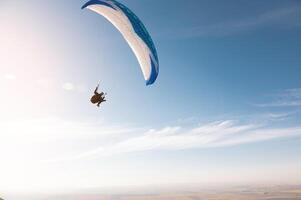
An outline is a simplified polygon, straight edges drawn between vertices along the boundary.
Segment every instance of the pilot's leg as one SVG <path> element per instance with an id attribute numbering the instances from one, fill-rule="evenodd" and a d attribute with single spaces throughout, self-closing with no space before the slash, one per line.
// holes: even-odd
<path id="1" fill-rule="evenodd" d="M 99 101 L 97 105 L 99 107 L 101 103 L 101 101 Z"/>

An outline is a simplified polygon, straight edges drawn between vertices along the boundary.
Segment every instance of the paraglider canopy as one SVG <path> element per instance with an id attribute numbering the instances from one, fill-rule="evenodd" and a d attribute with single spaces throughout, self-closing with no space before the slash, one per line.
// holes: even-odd
<path id="1" fill-rule="evenodd" d="M 157 52 L 154 44 L 151 37 L 143 24 L 139 18 L 128 8 L 124 5 L 120 3 L 115 0 L 89 0 L 81 9 L 87 8 L 103 16 L 108 20 L 118 29 L 133 51 L 140 65 L 144 78 L 146 81 L 146 85 L 151 85 L 156 81 L 159 71 L 159 62 Z"/>

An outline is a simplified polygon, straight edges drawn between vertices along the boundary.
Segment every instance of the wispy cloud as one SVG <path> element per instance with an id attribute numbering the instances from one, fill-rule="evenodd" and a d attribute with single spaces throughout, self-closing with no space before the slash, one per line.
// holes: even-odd
<path id="1" fill-rule="evenodd" d="M 73 88 L 75 88 L 73 84 L 69 82 L 67 82 L 63 84 L 62 87 L 64 90 L 71 91 L 75 89 Z"/>
<path id="2" fill-rule="evenodd" d="M 296 113 L 294 112 L 286 112 L 280 113 L 282 112 L 275 113 L 271 112 L 269 113 L 265 113 L 260 116 L 262 119 L 270 121 L 282 121 L 286 120 L 294 114 Z"/>
<path id="3" fill-rule="evenodd" d="M 232 146 L 281 138 L 301 136 L 301 126 L 291 126 L 287 127 L 271 128 L 271 124 L 262 124 L 257 122 L 247 123 L 231 120 L 218 121 L 187 127 L 176 125 L 159 128 L 152 128 L 138 127 L 126 125 L 122 126 L 110 126 L 98 121 L 91 122 L 68 121 L 57 118 L 48 118 L 44 119 L 36 119 L 17 121 L 2 121 L 0 124 L 0 153 L 3 159 L 6 152 L 10 152 L 10 157 L 7 162 L 15 161 L 29 157 L 28 160 L 36 161 L 41 160 L 49 162 L 54 162 L 76 160 L 86 158 L 90 159 L 95 158 L 136 152 L 151 151 L 171 151 L 187 149 L 214 148 Z"/>
<path id="4" fill-rule="evenodd" d="M 66 82 L 62 84 L 62 89 L 68 91 L 83 92 L 85 92 L 87 90 L 85 86 L 83 85 L 73 83 L 69 82 Z"/>
<path id="5" fill-rule="evenodd" d="M 174 127 L 167 127 L 160 129 L 156 129 L 146 130 L 138 135 L 130 136 L 114 143 L 110 143 L 109 145 L 103 145 L 88 151 L 66 158 L 56 159 L 50 161 L 72 160 L 81 159 L 87 157 L 109 156 L 119 154 L 135 152 L 158 150 L 166 150 L 170 151 L 177 150 L 199 148 L 212 148 L 229 146 L 275 139 L 296 136 L 301 136 L 301 127 L 290 127 L 273 129 L 259 124 L 241 124 L 235 121 L 228 120 L 224 121 L 214 122 L 188 129 L 176 126 Z"/>
<path id="6" fill-rule="evenodd" d="M 301 6 L 293 6 L 295 7 L 290 7 L 267 11 L 263 13 L 247 18 L 242 19 L 240 18 L 236 20 L 225 21 L 218 23 L 207 25 L 201 25 L 193 27 L 187 28 L 179 29 L 168 34 L 169 35 L 176 37 L 188 38 L 192 37 L 213 36 L 223 36 L 236 34 L 241 32 L 263 27 L 269 24 L 282 24 L 281 28 L 282 27 L 286 27 L 291 26 L 289 27 L 301 26 L 300 20 L 301 18 Z"/>
<path id="7" fill-rule="evenodd" d="M 4 78 L 8 80 L 15 80 L 17 78 L 15 74 L 8 73 L 4 75 Z"/>
<path id="8" fill-rule="evenodd" d="M 261 107 L 292 107 L 301 106 L 301 88 L 296 88 L 292 89 L 289 89 L 285 90 L 273 95 L 274 98 L 273 99 L 271 102 L 259 104 L 255 104 L 256 106 Z"/>

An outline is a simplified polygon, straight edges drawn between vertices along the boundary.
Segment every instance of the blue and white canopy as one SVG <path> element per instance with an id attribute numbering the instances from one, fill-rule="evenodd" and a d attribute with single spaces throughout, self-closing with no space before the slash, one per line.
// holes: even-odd
<path id="1" fill-rule="evenodd" d="M 142 22 L 139 19 L 130 9 L 115 0 L 91 0 L 85 4 L 81 9 L 87 8 L 103 16 L 113 24 L 121 33 L 133 51 L 139 63 L 145 79 L 147 85 L 153 84 L 158 76 L 159 70 L 159 64 L 157 52 L 153 42 L 150 36 Z"/>

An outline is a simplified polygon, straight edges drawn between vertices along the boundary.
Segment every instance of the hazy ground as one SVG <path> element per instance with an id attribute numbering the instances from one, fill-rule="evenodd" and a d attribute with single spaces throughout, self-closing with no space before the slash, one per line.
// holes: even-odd
<path id="1" fill-rule="evenodd" d="M 86 192 L 76 192 L 72 194 L 42 195 L 19 196 L 11 195 L 13 196 L 2 197 L 8 200 L 55 200 L 301 200 L 301 186 L 241 186 L 237 187 L 217 188 L 211 188 L 203 189 L 205 188 L 175 189 L 163 189 L 159 190 L 153 189 L 144 190 L 145 192 L 140 191 L 130 192 L 98 192 L 94 191 Z"/>

